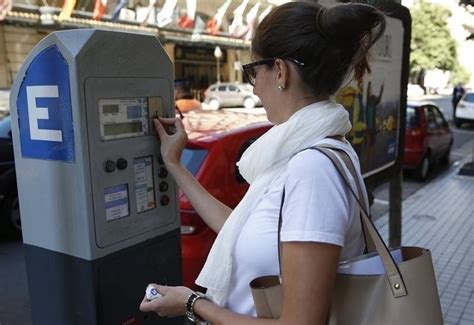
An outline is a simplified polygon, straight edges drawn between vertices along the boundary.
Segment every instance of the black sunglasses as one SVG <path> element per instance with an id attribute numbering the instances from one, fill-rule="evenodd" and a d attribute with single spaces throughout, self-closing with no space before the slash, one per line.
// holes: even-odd
<path id="1" fill-rule="evenodd" d="M 273 65 L 276 59 L 278 59 L 279 58 L 266 58 L 268 59 L 264 59 L 247 64 L 243 65 L 242 66 L 243 71 L 249 83 L 253 86 L 255 82 L 256 74 L 256 72 L 255 67 L 261 65 Z M 280 58 L 280 59 L 287 60 L 296 64 L 296 65 L 300 67 L 304 67 L 305 63 L 302 62 L 295 59 L 289 58 Z"/>

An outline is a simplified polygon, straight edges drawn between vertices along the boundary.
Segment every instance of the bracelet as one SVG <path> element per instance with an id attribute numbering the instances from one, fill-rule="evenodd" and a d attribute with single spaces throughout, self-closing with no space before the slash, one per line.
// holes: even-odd
<path id="1" fill-rule="evenodd" d="M 203 320 L 194 313 L 194 305 L 196 301 L 202 298 L 202 299 L 206 299 L 206 297 L 202 294 L 196 292 L 192 292 L 188 297 L 185 305 L 186 307 L 186 317 L 192 322 L 196 324 L 196 323 L 203 322 Z"/>

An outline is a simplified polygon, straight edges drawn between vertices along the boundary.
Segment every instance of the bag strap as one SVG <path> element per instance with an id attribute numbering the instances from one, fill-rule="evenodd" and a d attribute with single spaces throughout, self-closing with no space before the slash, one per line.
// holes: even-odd
<path id="1" fill-rule="evenodd" d="M 326 148 L 330 150 L 334 150 L 339 153 L 338 157 L 340 157 L 349 171 L 356 185 L 357 191 L 357 196 L 359 199 L 359 205 L 362 204 L 361 209 L 360 216 L 362 227 L 363 235 L 365 243 L 366 248 L 364 253 L 371 253 L 376 251 L 375 244 L 371 237 L 367 236 L 368 230 L 366 225 L 362 219 L 362 211 L 363 209 L 366 213 L 370 210 L 364 197 L 361 184 L 357 175 L 355 167 L 352 160 L 346 151 L 323 144 L 324 145 L 318 145 L 319 148 Z M 312 147 L 309 149 L 318 150 Z M 349 184 L 348 187 L 352 188 Z"/>
<path id="2" fill-rule="evenodd" d="M 368 215 L 367 211 L 352 188 L 342 165 L 337 157 L 340 156 L 334 153 L 335 148 L 322 146 L 317 146 L 306 149 L 317 150 L 331 160 L 346 185 L 356 200 L 360 208 L 362 220 L 368 241 L 369 242 L 373 242 L 374 246 L 382 261 L 394 298 L 402 297 L 407 295 L 406 285 L 403 280 L 401 273 L 390 252 Z M 283 195 L 280 208 L 278 227 L 278 253 L 280 272 L 281 275 L 281 247 L 280 235 L 282 224 L 282 211 L 285 193 L 285 189 L 283 187 Z M 352 175 L 356 183 L 358 183 L 358 179 L 354 173 L 355 171 L 349 164 L 347 167 L 349 171 Z M 348 162 L 341 157 L 346 165 Z"/>

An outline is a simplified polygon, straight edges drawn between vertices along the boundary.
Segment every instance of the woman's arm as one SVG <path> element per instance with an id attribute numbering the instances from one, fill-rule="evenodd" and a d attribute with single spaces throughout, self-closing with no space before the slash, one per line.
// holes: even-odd
<path id="1" fill-rule="evenodd" d="M 282 324 L 303 325 L 322 325 L 326 323 L 327 313 L 331 299 L 341 247 L 330 244 L 311 242 L 285 242 L 282 246 L 282 276 L 283 294 L 281 318 L 277 320 L 261 319 L 238 314 L 217 306 L 209 301 L 202 299 L 197 300 L 194 306 L 194 313 L 215 325 L 278 325 Z M 153 311 L 163 316 L 170 316 L 183 315 L 185 311 L 185 302 L 192 290 L 182 287 L 168 287 L 158 286 L 158 291 L 164 296 L 152 301 L 144 299 L 140 307 L 141 311 Z"/>
<path id="2" fill-rule="evenodd" d="M 232 211 L 231 209 L 212 196 L 194 177 L 180 162 L 182 152 L 187 142 L 187 136 L 181 120 L 173 118 L 160 118 L 159 121 L 155 118 L 154 122 L 155 128 L 159 136 L 161 143 L 161 151 L 164 162 L 169 172 L 173 175 L 174 179 L 179 187 L 185 194 L 196 211 L 211 229 L 218 233 L 226 220 Z M 162 124 L 169 126 L 174 126 L 176 130 L 173 134 L 168 134 Z"/>

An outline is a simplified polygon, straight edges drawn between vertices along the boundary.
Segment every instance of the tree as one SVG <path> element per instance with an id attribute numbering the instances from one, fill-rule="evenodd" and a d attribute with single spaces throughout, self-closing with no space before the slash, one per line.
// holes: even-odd
<path id="1" fill-rule="evenodd" d="M 457 64 L 457 43 L 452 37 L 448 28 L 447 21 L 451 14 L 448 9 L 438 5 L 430 4 L 422 1 L 411 9 L 412 21 L 412 34 L 410 64 L 410 71 L 411 79 L 414 80 L 424 88 L 422 78 L 426 70 L 437 69 L 453 71 Z"/>

